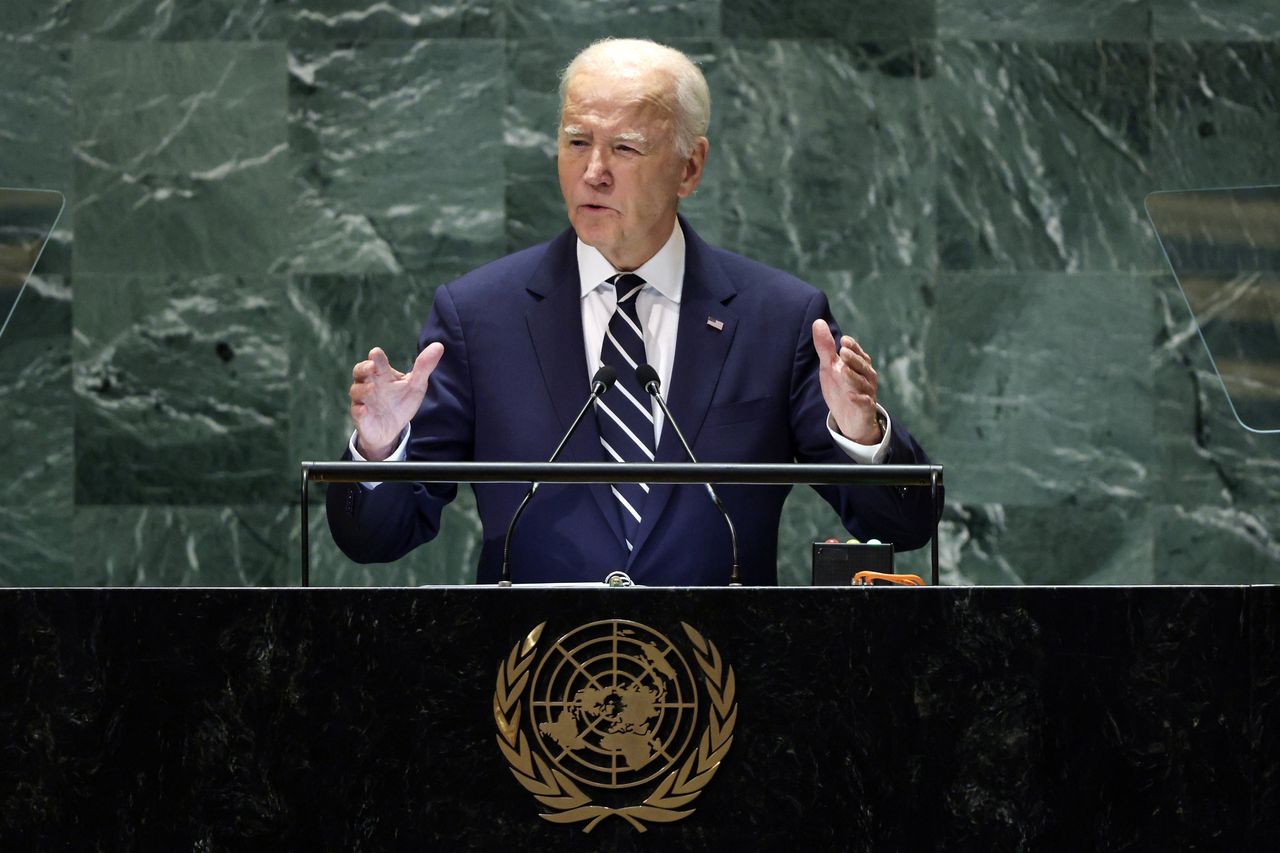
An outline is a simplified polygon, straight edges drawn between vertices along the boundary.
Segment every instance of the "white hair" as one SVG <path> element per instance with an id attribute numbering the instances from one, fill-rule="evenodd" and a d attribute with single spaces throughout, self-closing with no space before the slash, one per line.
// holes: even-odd
<path id="1" fill-rule="evenodd" d="M 685 53 L 650 40 L 605 38 L 593 43 L 579 53 L 561 73 L 559 91 L 561 110 L 564 106 L 569 81 L 583 70 L 638 69 L 656 69 L 668 75 L 671 82 L 670 91 L 675 102 L 670 104 L 673 113 L 676 149 L 681 157 L 689 157 L 698 138 L 706 136 L 710 118 L 710 93 L 705 77 L 695 63 Z"/>

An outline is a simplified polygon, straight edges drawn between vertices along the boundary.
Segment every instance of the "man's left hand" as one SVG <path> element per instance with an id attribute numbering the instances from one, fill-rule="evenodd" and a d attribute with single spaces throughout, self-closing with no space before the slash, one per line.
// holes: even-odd
<path id="1" fill-rule="evenodd" d="M 883 432 L 877 417 L 876 399 L 878 378 L 870 357 L 850 335 L 842 336 L 838 351 L 831 330 L 825 320 L 817 319 L 812 326 L 813 343 L 819 359 L 819 376 L 822 393 L 839 431 L 846 437 L 859 444 L 876 446 L 883 438 Z"/>

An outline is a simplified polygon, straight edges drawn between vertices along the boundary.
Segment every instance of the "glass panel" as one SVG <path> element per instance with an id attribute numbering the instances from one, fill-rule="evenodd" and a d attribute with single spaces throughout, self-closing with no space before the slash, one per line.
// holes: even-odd
<path id="1" fill-rule="evenodd" d="M 12 318 L 19 298 L 30 274 L 34 268 L 63 209 L 64 199 L 61 193 L 45 190 L 0 188 L 0 338 Z"/>
<path id="2" fill-rule="evenodd" d="M 1190 309 L 1235 416 L 1244 428 L 1257 432 L 1280 432 L 1280 186 L 1157 192 L 1146 197 L 1146 208 L 1171 268 Z"/>

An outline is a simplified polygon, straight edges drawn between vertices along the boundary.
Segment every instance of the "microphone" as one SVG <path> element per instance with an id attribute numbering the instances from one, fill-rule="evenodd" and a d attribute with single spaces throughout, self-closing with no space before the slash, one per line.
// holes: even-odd
<path id="1" fill-rule="evenodd" d="M 614 368 L 603 364 L 592 377 L 589 396 L 549 459 L 548 463 L 556 461 L 568 441 L 578 428 L 585 415 L 599 397 L 608 391 L 617 380 L 617 374 Z M 514 513 L 505 535 L 503 549 L 503 557 L 499 587 L 510 587 L 510 548 L 513 534 L 516 524 L 540 485 L 540 482 L 533 482 Z"/>
<path id="2" fill-rule="evenodd" d="M 647 363 L 638 366 L 636 370 L 636 379 L 645 391 L 657 401 L 668 422 L 674 430 L 689 459 L 694 463 L 698 462 L 682 432 L 673 417 L 660 391 L 660 381 L 656 369 Z M 714 505 L 718 509 L 725 521 L 730 534 L 732 555 L 732 568 L 729 586 L 734 587 L 741 587 L 738 547 L 735 528 L 729 516 L 710 482 L 704 484 Z"/>

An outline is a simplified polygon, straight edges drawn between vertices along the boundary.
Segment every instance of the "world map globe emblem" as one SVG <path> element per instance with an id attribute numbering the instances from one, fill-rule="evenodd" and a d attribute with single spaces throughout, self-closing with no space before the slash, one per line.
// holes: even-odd
<path id="1" fill-rule="evenodd" d="M 534 673 L 528 696 L 533 735 L 546 759 L 577 781 L 599 788 L 620 789 L 648 783 L 672 767 L 685 752 L 697 726 L 698 708 L 697 688 L 692 671 L 680 649 L 660 633 L 640 623 L 626 620 L 606 620 L 586 624 L 562 636 L 543 656 Z"/>

